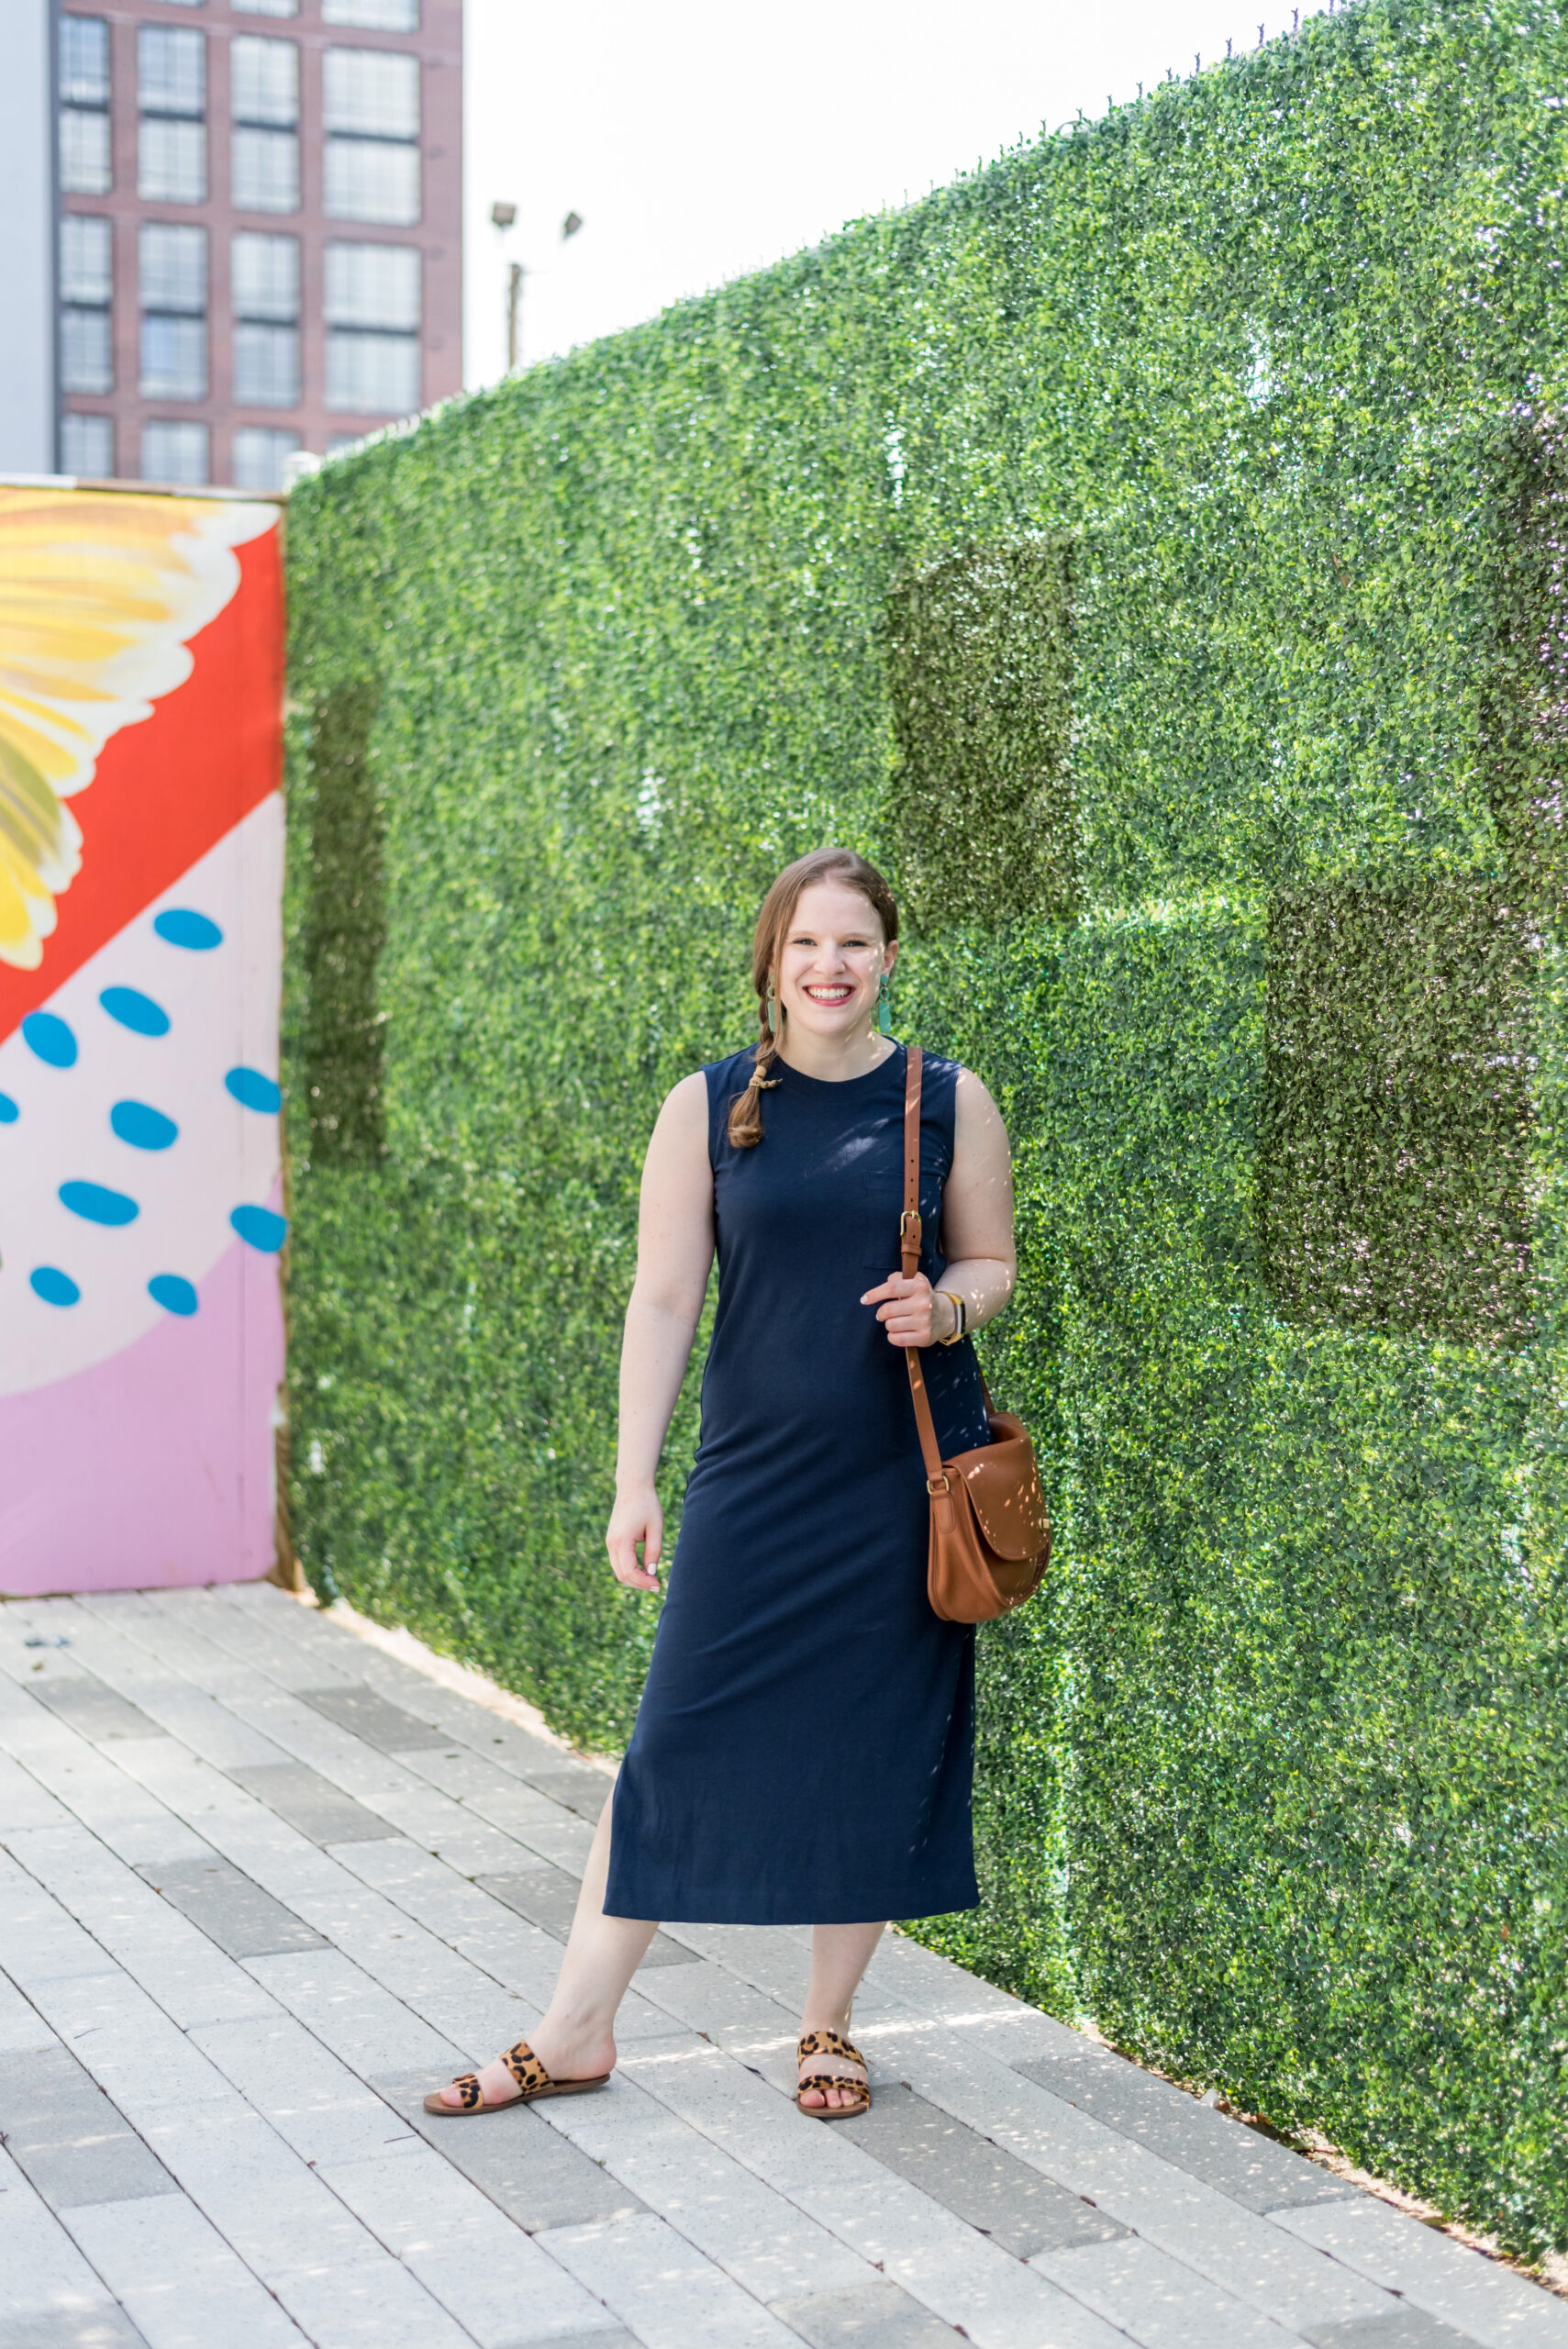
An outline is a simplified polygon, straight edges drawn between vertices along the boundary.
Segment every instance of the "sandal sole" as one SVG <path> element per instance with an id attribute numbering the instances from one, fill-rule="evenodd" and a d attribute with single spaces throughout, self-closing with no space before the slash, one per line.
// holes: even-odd
<path id="1" fill-rule="evenodd" d="M 436 2117 L 455 2120 L 484 2117 L 507 2111 L 547 2098 L 584 2093 L 599 2089 L 608 2084 L 611 2074 L 584 2079 L 556 2083 L 525 2093 L 494 2105 L 484 2103 L 472 2107 L 452 2107 L 443 2102 L 438 2090 L 423 2099 L 423 2110 Z"/>

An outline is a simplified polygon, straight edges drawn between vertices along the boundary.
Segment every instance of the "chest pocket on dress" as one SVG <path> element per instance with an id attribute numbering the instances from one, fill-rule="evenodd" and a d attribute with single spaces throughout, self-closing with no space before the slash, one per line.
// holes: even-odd
<path id="1" fill-rule="evenodd" d="M 896 1162 L 891 1160 L 862 1170 L 860 1178 L 866 1202 L 867 1252 L 862 1263 L 884 1278 L 900 1269 L 900 1223 L 903 1203 L 903 1171 L 901 1155 Z M 936 1252 L 942 1193 L 941 1178 L 923 1163 L 919 1186 L 925 1255 L 929 1260 Z"/>

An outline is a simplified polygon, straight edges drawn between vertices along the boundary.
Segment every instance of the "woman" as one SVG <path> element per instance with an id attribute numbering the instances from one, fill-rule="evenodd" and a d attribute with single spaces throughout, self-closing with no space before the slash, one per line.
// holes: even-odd
<path id="1" fill-rule="evenodd" d="M 752 951 L 761 1030 L 757 1044 L 682 1080 L 664 1101 L 643 1167 L 638 1268 L 624 1330 L 616 1502 L 606 1538 L 616 1576 L 630 1588 L 657 1589 L 663 1522 L 654 1478 L 717 1250 L 719 1300 L 704 1381 L 701 1442 L 689 1481 L 674 1566 L 634 1735 L 597 1828 L 555 1995 L 532 2040 L 427 2099 L 429 2110 L 462 2114 L 603 2085 L 615 2063 L 614 2016 L 660 1920 L 815 1925 L 801 2044 L 800 2110 L 826 2120 L 864 2111 L 871 2101 L 865 2064 L 846 2035 L 854 1994 L 888 1919 L 949 1912 L 976 1904 L 971 1838 L 973 1630 L 939 1620 L 925 1595 L 929 1502 L 903 1350 L 918 1346 L 944 1457 L 990 1440 L 979 1367 L 962 1336 L 1003 1309 L 1016 1276 L 1008 1141 L 985 1086 L 956 1063 L 927 1058 L 922 1086 L 920 1213 L 929 1241 L 914 1278 L 895 1272 L 902 1203 L 906 1052 L 877 1029 L 897 953 L 897 907 L 883 878 L 858 854 L 824 849 L 788 867 L 763 902 Z"/>

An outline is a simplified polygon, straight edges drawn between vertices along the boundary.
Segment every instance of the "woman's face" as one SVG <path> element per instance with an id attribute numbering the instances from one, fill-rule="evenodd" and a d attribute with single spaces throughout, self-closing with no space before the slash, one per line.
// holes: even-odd
<path id="1" fill-rule="evenodd" d="M 831 877 L 809 885 L 801 893 L 782 946 L 776 979 L 778 999 L 795 1028 L 828 1040 L 853 1035 L 873 1019 L 883 973 L 891 971 L 897 952 L 896 941 L 886 941 L 880 916 L 860 892 Z"/>

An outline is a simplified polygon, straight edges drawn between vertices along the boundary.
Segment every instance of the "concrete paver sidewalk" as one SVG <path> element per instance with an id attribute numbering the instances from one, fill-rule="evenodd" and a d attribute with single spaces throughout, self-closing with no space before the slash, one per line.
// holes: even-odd
<path id="1" fill-rule="evenodd" d="M 1568 2349 L 1568 2304 L 1107 2054 L 1068 2029 L 893 1934 L 875 1958 L 855 2015 L 878 2093 L 870 2116 L 826 2128 L 792 2106 L 806 1931 L 666 1924 L 628 1998 L 609 2089 L 469 2125 L 425 2116 L 423 2089 L 528 2032 L 549 1993 L 606 1776 L 525 1727 L 267 1586 L 6 1604 L 0 1632 L 0 2349 L 395 2348 L 721 2349 L 930 2349 L 963 2337 L 985 2349 Z"/>

